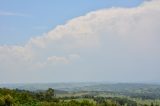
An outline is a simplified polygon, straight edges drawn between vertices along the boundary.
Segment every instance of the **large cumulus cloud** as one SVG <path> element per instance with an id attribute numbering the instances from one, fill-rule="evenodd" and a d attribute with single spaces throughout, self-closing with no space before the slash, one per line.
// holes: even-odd
<path id="1" fill-rule="evenodd" d="M 160 60 L 160 42 L 159 44 L 160 36 L 160 21 L 159 23 L 160 15 L 160 0 L 154 0 L 149 2 L 146 2 L 137 7 L 133 8 L 116 8 L 104 9 L 96 11 L 91 12 L 83 16 L 78 17 L 68 21 L 66 24 L 58 26 L 52 30 L 38 37 L 32 38 L 24 45 L 15 45 L 11 46 L 3 45 L 0 46 L 0 75 L 3 81 L 5 79 L 4 75 L 16 72 L 19 73 L 23 73 L 32 72 L 36 70 L 53 70 L 58 68 L 56 67 L 61 67 L 70 65 L 76 63 L 75 67 L 82 67 L 75 61 L 87 62 L 85 63 L 89 65 L 81 65 L 87 68 L 83 71 L 89 74 L 86 74 L 86 80 L 93 80 L 87 78 L 91 72 L 93 72 L 93 76 L 99 72 L 99 67 L 103 67 L 103 75 L 100 74 L 98 75 L 97 79 L 104 78 L 100 80 L 111 80 L 111 76 L 117 76 L 121 81 L 125 79 L 121 78 L 124 74 L 118 74 L 120 73 L 126 73 L 126 75 L 132 73 L 135 77 L 137 72 L 143 73 L 148 69 L 146 77 L 151 77 L 147 80 L 154 80 L 154 75 L 157 79 L 157 73 L 160 73 L 158 63 Z M 69 68 L 70 73 L 77 71 L 75 69 Z M 93 69 L 89 66 L 93 64 L 95 68 L 93 71 L 88 71 Z M 102 64 L 98 64 L 93 61 L 102 61 Z M 139 75 L 138 80 L 144 80 Z M 105 74 L 108 75 L 108 79 L 104 76 Z M 144 66 L 149 64 L 151 66 Z M 55 74 L 53 77 L 57 78 Z M 117 73 L 118 75 L 112 75 Z M 81 78 L 78 79 L 81 80 Z"/>

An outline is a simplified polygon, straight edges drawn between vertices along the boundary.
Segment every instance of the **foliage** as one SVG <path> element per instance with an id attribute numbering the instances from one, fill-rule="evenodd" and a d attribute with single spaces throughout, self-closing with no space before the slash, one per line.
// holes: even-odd
<path id="1" fill-rule="evenodd" d="M 147 99 L 144 101 L 148 101 L 150 102 L 139 102 L 144 100 L 137 98 L 136 99 L 125 97 L 101 97 L 89 95 L 81 96 L 74 97 L 76 96 L 68 97 L 56 97 L 55 94 L 54 89 L 50 88 L 48 90 L 44 91 L 29 91 L 25 90 L 13 89 L 14 90 L 4 88 L 0 88 L 0 106 L 160 106 L 159 103 L 160 105 L 160 101 L 158 100 L 154 101 L 155 100 L 151 100 L 151 102 L 148 100 Z"/>

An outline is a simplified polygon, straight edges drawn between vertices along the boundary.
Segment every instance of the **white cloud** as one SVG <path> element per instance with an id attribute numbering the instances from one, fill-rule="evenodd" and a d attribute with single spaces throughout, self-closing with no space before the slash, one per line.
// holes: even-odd
<path id="1" fill-rule="evenodd" d="M 58 63 L 57 62 L 68 64 L 69 62 L 69 60 L 68 59 L 64 57 L 52 56 L 50 57 L 48 57 L 47 60 L 48 63 L 56 63 L 54 62 Z"/>
<path id="2" fill-rule="evenodd" d="M 101 55 L 105 54 L 114 59 L 115 57 L 120 58 L 122 54 L 124 58 L 126 55 L 130 55 L 133 59 L 143 55 L 144 54 L 150 58 L 153 56 L 151 55 L 159 56 L 160 51 L 159 42 L 160 38 L 159 36 L 160 32 L 159 27 L 160 29 L 160 21 L 159 23 L 160 15 L 160 0 L 153 0 L 155 1 L 146 2 L 139 6 L 134 8 L 113 8 L 100 10 L 88 13 L 84 16 L 77 17 L 69 21 L 64 25 L 59 25 L 54 29 L 38 37 L 32 38 L 23 46 L 0 46 L 0 61 L 1 67 L 4 66 L 6 71 L 10 62 L 10 68 L 22 66 L 26 64 L 30 67 L 36 67 L 42 65 L 42 64 L 46 66 L 50 63 L 67 64 L 75 61 L 71 61 L 81 58 L 83 56 L 88 57 L 88 54 L 96 56 L 97 55 Z M 101 53 L 97 54 L 99 49 L 101 50 Z M 90 50 L 95 50 L 94 52 L 90 53 Z M 111 52 L 111 55 L 107 54 Z M 7 15 L 12 15 L 11 13 Z M 11 64 L 16 62 L 16 64 Z M 92 64 L 92 61 L 89 62 Z"/>
<path id="3" fill-rule="evenodd" d="M 146 40 L 150 40 L 150 36 L 146 36 L 150 33 L 157 31 L 158 30 L 153 28 L 156 27 L 156 28 L 158 27 L 154 25 L 158 25 L 160 24 L 156 22 L 159 18 L 159 14 L 157 14 L 157 12 L 159 13 L 159 1 L 151 1 L 153 2 L 148 2 L 136 8 L 130 8 L 132 9 L 124 8 L 114 8 L 101 10 L 89 13 L 87 15 L 76 18 L 69 21 L 64 25 L 60 25 L 55 28 L 42 36 L 34 38 L 32 38 L 29 42 L 29 44 L 39 47 L 43 48 L 53 44 L 53 46 L 62 42 L 64 42 L 59 45 L 63 46 L 60 48 L 73 48 L 82 47 L 82 48 L 86 47 L 90 47 L 99 45 L 101 35 L 108 34 L 111 36 L 118 36 L 125 39 L 129 39 L 132 37 L 136 40 L 142 40 L 144 36 L 146 41 L 146 42 L 143 43 L 149 42 Z M 141 34 L 140 36 L 138 35 Z"/>
<path id="4" fill-rule="evenodd" d="M 0 16 L 15 16 L 26 17 L 27 16 L 28 17 L 30 15 L 20 13 L 10 12 L 4 11 L 0 11 Z"/>
<path id="5" fill-rule="evenodd" d="M 22 46 L 0 46 L 0 60 L 5 59 L 3 60 L 14 61 L 15 60 L 16 61 L 20 60 L 29 61 L 33 58 L 33 54 L 31 50 Z"/>

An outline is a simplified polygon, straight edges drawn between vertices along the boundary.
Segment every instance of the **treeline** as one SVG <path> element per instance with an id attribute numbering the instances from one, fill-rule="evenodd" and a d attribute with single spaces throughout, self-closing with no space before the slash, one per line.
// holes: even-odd
<path id="1" fill-rule="evenodd" d="M 139 104 L 135 101 L 130 100 L 126 98 L 122 98 L 114 97 L 113 98 L 109 97 L 96 97 L 92 96 L 74 97 L 57 97 L 56 98 L 54 89 L 50 88 L 48 90 L 44 91 L 37 91 L 33 92 L 25 90 L 14 89 L 12 90 L 4 88 L 0 88 L 0 106 L 160 106 L 157 104 L 152 103 L 148 105 L 149 104 Z"/>

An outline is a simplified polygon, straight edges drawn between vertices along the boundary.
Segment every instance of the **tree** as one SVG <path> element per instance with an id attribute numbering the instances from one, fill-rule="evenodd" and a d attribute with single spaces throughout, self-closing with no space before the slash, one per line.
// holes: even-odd
<path id="1" fill-rule="evenodd" d="M 151 106 L 154 106 L 153 102 L 152 101 Z"/>
<path id="2" fill-rule="evenodd" d="M 0 97 L 0 106 L 5 106 L 5 102 L 4 97 Z"/>
<path id="3" fill-rule="evenodd" d="M 49 101 L 53 98 L 55 94 L 54 93 L 54 89 L 50 88 L 46 91 L 45 95 L 48 102 Z"/>
<path id="4" fill-rule="evenodd" d="M 7 95 L 4 97 L 5 101 L 5 106 L 12 106 L 13 102 L 13 97 L 8 94 L 9 95 Z"/>

